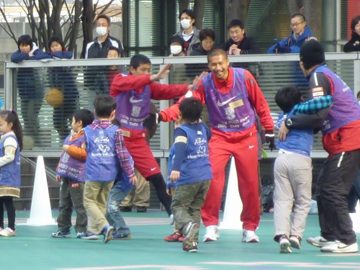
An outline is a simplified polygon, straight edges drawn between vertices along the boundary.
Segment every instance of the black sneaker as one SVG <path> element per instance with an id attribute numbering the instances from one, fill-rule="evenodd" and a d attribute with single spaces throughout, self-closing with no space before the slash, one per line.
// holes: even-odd
<path id="1" fill-rule="evenodd" d="M 147 212 L 147 208 L 145 207 L 137 207 L 137 212 L 142 213 L 143 213 Z"/>
<path id="2" fill-rule="evenodd" d="M 123 212 L 132 212 L 132 207 L 128 206 L 123 206 L 125 207 L 120 207 L 120 211 Z"/>

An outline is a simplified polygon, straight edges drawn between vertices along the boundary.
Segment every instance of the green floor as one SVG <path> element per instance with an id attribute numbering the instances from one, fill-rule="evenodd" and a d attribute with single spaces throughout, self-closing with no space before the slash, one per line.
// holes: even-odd
<path id="1" fill-rule="evenodd" d="M 17 236 L 12 238 L 0 238 L 0 270 L 41 270 L 45 269 L 80 270 L 155 269 L 181 270 L 224 269 L 360 269 L 360 253 L 343 255 L 323 254 L 316 248 L 304 243 L 301 251 L 296 250 L 291 254 L 280 254 L 276 243 L 272 240 L 273 230 L 272 214 L 263 214 L 258 232 L 261 242 L 257 244 L 241 243 L 241 231 L 231 230 L 222 230 L 220 239 L 216 242 L 199 243 L 199 252 L 195 254 L 186 253 L 182 251 L 180 243 L 168 243 L 163 241 L 163 237 L 171 233 L 172 229 L 168 222 L 165 212 L 152 211 L 145 213 L 125 213 L 124 215 L 132 231 L 132 240 L 110 241 L 107 245 L 100 241 L 92 241 L 73 238 L 67 239 L 54 239 L 50 237 L 51 232 L 56 231 L 56 226 L 47 226 L 35 227 L 22 225 L 26 220 L 29 212 L 18 212 L 17 217 Z M 319 234 L 317 215 L 308 216 L 307 228 L 304 237 L 315 236 Z M 200 232 L 201 238 L 204 233 L 203 225 Z"/>

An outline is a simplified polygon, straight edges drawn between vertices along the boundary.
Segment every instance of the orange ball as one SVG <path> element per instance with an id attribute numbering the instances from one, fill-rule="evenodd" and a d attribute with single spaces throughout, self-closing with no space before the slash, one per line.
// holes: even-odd
<path id="1" fill-rule="evenodd" d="M 62 91 L 59 89 L 54 87 L 47 91 L 45 97 L 47 103 L 51 106 L 56 108 L 61 106 L 63 102 L 63 98 L 64 99 Z"/>

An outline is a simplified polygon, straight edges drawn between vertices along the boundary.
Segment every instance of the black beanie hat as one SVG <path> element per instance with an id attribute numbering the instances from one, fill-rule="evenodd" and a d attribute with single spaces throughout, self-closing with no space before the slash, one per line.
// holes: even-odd
<path id="1" fill-rule="evenodd" d="M 310 40 L 310 41 L 305 42 L 302 46 L 300 50 L 300 60 L 303 61 L 305 69 L 308 69 L 316 65 L 321 64 L 325 62 L 325 55 L 324 50 L 322 46 L 318 41 L 314 40 Z"/>
<path id="2" fill-rule="evenodd" d="M 170 48 L 171 43 L 176 42 L 177 42 L 182 46 L 182 50 L 184 50 L 185 46 L 185 42 L 184 42 L 183 38 L 178 35 L 174 35 L 169 41 L 169 44 L 168 44 Z"/>

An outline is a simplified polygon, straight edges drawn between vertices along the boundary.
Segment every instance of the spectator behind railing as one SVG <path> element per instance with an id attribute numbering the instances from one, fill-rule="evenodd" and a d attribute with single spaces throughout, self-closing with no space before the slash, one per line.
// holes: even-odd
<path id="1" fill-rule="evenodd" d="M 210 51 L 213 49 L 215 41 L 215 32 L 211 29 L 202 29 L 200 32 L 199 36 L 200 40 L 200 43 L 194 44 L 191 51 L 190 56 L 207 55 L 209 51 Z"/>
<path id="2" fill-rule="evenodd" d="M 186 55 L 190 55 L 192 48 L 193 44 L 199 43 L 200 42 L 199 37 L 199 31 L 194 25 L 196 18 L 195 19 L 195 14 L 192 10 L 188 9 L 184 9 L 179 16 L 180 23 L 182 28 L 183 29 L 173 36 L 177 35 L 181 37 L 184 41 L 185 46 L 185 50 L 184 51 Z"/>
<path id="3" fill-rule="evenodd" d="M 234 19 L 229 23 L 228 28 L 230 38 L 222 45 L 222 49 L 226 51 L 228 55 L 253 54 L 257 54 L 260 53 L 260 49 L 253 38 L 247 36 L 245 32 L 245 28 L 243 22 L 237 19 Z"/>
<path id="4" fill-rule="evenodd" d="M 267 52 L 270 53 L 300 53 L 300 48 L 304 42 L 310 39 L 316 39 L 311 32 L 309 28 L 306 23 L 305 15 L 298 13 L 293 15 L 292 14 L 291 19 L 290 27 L 292 30 L 291 35 L 284 39 L 279 42 L 278 43 L 276 38 L 276 44 L 269 48 Z"/>
<path id="5" fill-rule="evenodd" d="M 71 123 L 74 112 L 78 109 L 79 99 L 79 95 L 77 87 L 73 75 L 72 68 L 64 66 L 65 67 L 55 67 L 49 68 L 49 79 L 51 88 L 57 88 L 62 92 L 63 96 L 63 103 L 59 106 L 54 106 L 53 117 L 53 123 L 54 127 L 59 133 L 60 142 L 63 142 L 68 135 L 70 131 L 69 127 Z M 57 37 L 51 37 L 49 41 L 49 45 L 50 51 L 49 55 L 54 59 L 73 59 L 73 53 L 65 49 L 65 45 L 61 38 Z"/>
<path id="6" fill-rule="evenodd" d="M 41 143 L 39 134 L 40 128 L 39 120 L 38 118 L 44 95 L 44 91 L 38 70 L 34 68 L 19 68 L 17 71 L 17 86 L 21 102 L 21 110 L 24 126 L 24 133 L 32 137 L 36 143 Z M 19 49 L 13 53 L 10 60 L 15 63 L 20 63 L 25 60 L 33 60 L 50 59 L 49 55 L 38 48 L 29 35 L 23 35 L 19 37 L 17 44 Z"/>
<path id="7" fill-rule="evenodd" d="M 121 57 L 125 57 L 122 44 L 117 38 L 110 36 L 110 18 L 105 15 L 98 15 L 96 22 L 96 32 L 98 35 L 93 41 L 88 43 L 86 49 L 85 55 L 85 59 L 94 58 L 107 58 L 108 49 L 111 47 L 118 47 Z M 109 94 L 110 85 L 109 85 L 107 73 L 108 73 L 108 69 L 105 65 L 101 67 L 98 66 L 94 67 L 87 67 L 85 74 L 85 82 L 86 86 L 89 91 L 87 91 L 88 96 L 89 108 L 92 112 L 93 108 L 93 101 L 97 95 L 102 94 Z"/>
<path id="8" fill-rule="evenodd" d="M 352 19 L 351 24 L 352 36 L 350 40 L 346 43 L 343 50 L 346 52 L 360 51 L 360 16 L 357 16 Z"/>

